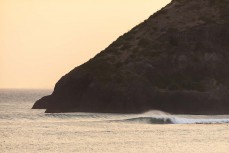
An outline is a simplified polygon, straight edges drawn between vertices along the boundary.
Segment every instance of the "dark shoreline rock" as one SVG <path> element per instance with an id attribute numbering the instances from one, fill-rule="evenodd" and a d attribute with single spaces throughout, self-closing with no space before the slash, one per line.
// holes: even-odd
<path id="1" fill-rule="evenodd" d="M 46 113 L 77 112 L 123 113 L 141 113 L 152 109 L 156 109 L 175 114 L 202 114 L 213 115 L 229 114 L 229 46 L 228 42 L 229 38 L 229 2 L 225 0 L 218 1 L 206 0 L 173 0 L 170 4 L 127 33 L 120 37 L 103 51 L 84 64 L 74 69 L 63 77 L 58 81 L 52 94 L 39 100 L 34 104 L 33 109 L 46 109 Z"/>
<path id="2" fill-rule="evenodd" d="M 152 103 L 152 105 L 146 104 L 147 107 L 138 107 L 128 105 L 126 108 L 122 106 L 119 107 L 112 104 L 111 103 L 112 107 L 106 107 L 108 108 L 100 107 L 88 107 L 61 106 L 57 105 L 53 106 L 52 104 L 49 106 L 46 105 L 46 113 L 57 113 L 76 112 L 105 113 L 119 113 L 123 114 L 138 113 L 142 113 L 150 110 L 155 109 L 174 114 L 183 114 L 206 115 L 221 115 L 228 114 L 228 108 L 229 110 L 228 101 L 228 95 L 215 95 L 215 93 L 209 93 L 203 92 L 203 93 L 191 91 L 176 91 L 172 92 L 168 91 L 162 91 L 153 98 L 158 103 Z M 46 102 L 43 98 L 40 102 L 38 99 L 38 105 Z M 38 107 L 34 104 L 34 109 L 44 109 L 44 107 Z M 54 104 L 60 102 L 57 100 L 53 102 Z"/>

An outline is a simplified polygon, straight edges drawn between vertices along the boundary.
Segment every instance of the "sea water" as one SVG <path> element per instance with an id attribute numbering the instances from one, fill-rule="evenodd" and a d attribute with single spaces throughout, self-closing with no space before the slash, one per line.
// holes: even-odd
<path id="1" fill-rule="evenodd" d="M 0 89 L 0 153 L 22 153 L 26 152 L 31 153 L 43 152 L 60 153 L 60 152 L 67 153 L 75 152 L 90 153 L 124 153 L 128 152 L 141 153 L 229 153 L 229 116 L 225 115 L 217 116 L 204 116 L 182 115 L 171 115 L 167 113 L 153 110 L 142 114 L 111 114 L 89 113 L 73 113 L 51 114 L 45 114 L 43 110 L 32 110 L 31 108 L 35 101 L 42 97 L 51 93 L 51 90 L 20 90 Z"/>

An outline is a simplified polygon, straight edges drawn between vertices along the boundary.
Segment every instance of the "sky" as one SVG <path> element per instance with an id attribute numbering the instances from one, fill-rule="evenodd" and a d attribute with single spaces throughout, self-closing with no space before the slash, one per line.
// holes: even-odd
<path id="1" fill-rule="evenodd" d="M 0 88 L 22 88 L 45 89 L 52 89 L 57 81 L 64 75 L 74 68 L 86 62 L 91 58 L 104 49 L 121 35 L 140 23 L 146 19 L 155 12 L 159 10 L 172 0 L 0 0 Z"/>

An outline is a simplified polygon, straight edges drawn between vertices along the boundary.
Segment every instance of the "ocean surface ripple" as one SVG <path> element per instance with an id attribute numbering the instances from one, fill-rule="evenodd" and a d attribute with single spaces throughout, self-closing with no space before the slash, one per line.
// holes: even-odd
<path id="1" fill-rule="evenodd" d="M 112 114 L 90 113 L 75 113 L 47 114 L 42 110 L 32 110 L 31 108 L 35 101 L 43 96 L 52 93 L 48 90 L 6 90 L 0 89 L 0 153 L 35 153 L 39 152 L 46 153 L 74 152 L 87 153 L 108 153 L 139 152 L 150 153 L 154 152 L 159 153 L 206 153 L 228 153 L 229 147 L 229 132 L 228 128 L 229 119 L 229 115 L 214 116 L 174 115 L 159 111 L 154 110 L 140 114 Z"/>

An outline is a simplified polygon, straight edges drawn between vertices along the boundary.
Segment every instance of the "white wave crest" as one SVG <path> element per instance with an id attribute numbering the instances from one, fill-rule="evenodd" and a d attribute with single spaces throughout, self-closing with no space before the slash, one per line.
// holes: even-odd
<path id="1" fill-rule="evenodd" d="M 170 116 L 157 116 L 153 117 L 139 117 L 127 119 L 124 121 L 131 122 L 143 123 L 150 124 L 224 124 L 229 123 L 229 119 L 224 118 L 222 119 L 214 119 L 198 118 L 199 119 L 193 118 L 186 118 Z"/>

